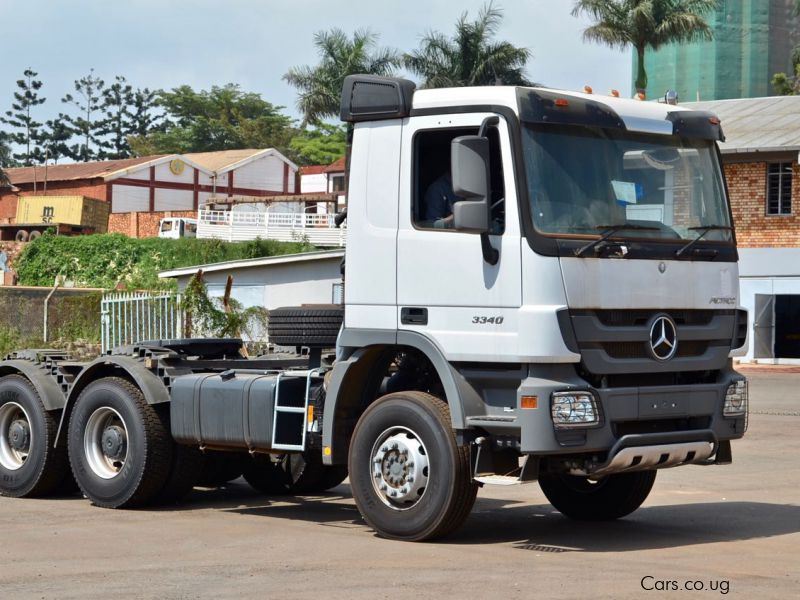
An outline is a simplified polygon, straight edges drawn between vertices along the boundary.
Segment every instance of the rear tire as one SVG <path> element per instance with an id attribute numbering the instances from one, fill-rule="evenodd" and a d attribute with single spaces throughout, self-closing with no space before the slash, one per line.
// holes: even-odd
<path id="1" fill-rule="evenodd" d="M 220 487 L 242 476 L 243 470 L 248 460 L 248 454 L 240 452 L 208 451 L 202 455 L 203 462 L 200 475 L 197 481 L 197 485 L 204 487 Z"/>
<path id="2" fill-rule="evenodd" d="M 431 540 L 445 536 L 456 530 L 468 516 L 476 498 L 477 486 L 471 478 L 469 447 L 457 445 L 447 404 L 431 394 L 411 391 L 385 395 L 368 407 L 357 423 L 350 446 L 349 465 L 351 488 L 357 506 L 366 522 L 380 535 L 388 538 L 411 541 Z"/>
<path id="3" fill-rule="evenodd" d="M 57 492 L 60 486 L 68 484 L 71 478 L 65 447 L 53 448 L 58 423 L 53 415 L 46 410 L 37 392 L 28 379 L 19 375 L 9 375 L 0 379 L 0 495 L 15 497 L 45 496 Z"/>
<path id="4" fill-rule="evenodd" d="M 164 486 L 155 499 L 155 503 L 165 505 L 178 503 L 187 496 L 198 482 L 201 476 L 205 462 L 202 452 L 197 448 L 174 443 L 170 473 Z"/>
<path id="5" fill-rule="evenodd" d="M 29 232 L 25 230 L 18 230 L 16 233 L 15 237 L 15 241 L 19 243 L 27 242 L 29 238 Z"/>
<path id="6" fill-rule="evenodd" d="M 75 478 L 84 495 L 98 506 L 109 508 L 131 508 L 145 505 L 156 497 L 163 488 L 170 473 L 173 448 L 168 425 L 153 407 L 147 403 L 141 391 L 128 380 L 117 377 L 108 377 L 89 384 L 80 394 L 73 409 L 68 428 L 69 458 Z"/>
<path id="7" fill-rule="evenodd" d="M 612 520 L 623 517 L 635 511 L 647 498 L 653 486 L 656 476 L 656 470 L 650 470 L 610 475 L 594 482 L 587 478 L 559 473 L 542 473 L 539 477 L 539 484 L 546 497 L 557 510 L 566 516 L 575 520 L 592 521 Z"/>
<path id="8" fill-rule="evenodd" d="M 42 236 L 42 232 L 38 231 L 31 231 L 28 237 L 28 241 L 33 241 L 37 239 Z"/>

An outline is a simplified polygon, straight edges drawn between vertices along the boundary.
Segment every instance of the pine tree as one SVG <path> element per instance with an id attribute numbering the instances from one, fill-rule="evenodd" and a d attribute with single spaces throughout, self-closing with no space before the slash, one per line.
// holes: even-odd
<path id="1" fill-rule="evenodd" d="M 38 74 L 29 67 L 23 72 L 23 78 L 16 82 L 18 90 L 14 94 L 14 101 L 11 106 L 12 110 L 6 111 L 6 117 L 0 119 L 4 123 L 18 131 L 7 136 L 10 141 L 22 147 L 25 150 L 12 156 L 24 165 L 30 165 L 42 161 L 43 155 L 39 128 L 43 125 L 32 117 L 33 109 L 45 102 L 46 98 L 38 96 L 43 83 L 35 78 Z"/>
<path id="2" fill-rule="evenodd" d="M 42 132 L 42 142 L 47 148 L 47 156 L 48 160 L 58 164 L 59 159 L 71 157 L 79 151 L 77 145 L 70 147 L 69 142 L 73 136 L 73 131 L 68 122 L 68 117 L 61 112 L 58 117 L 47 121 Z"/>
<path id="3" fill-rule="evenodd" d="M 128 135 L 139 136 L 145 136 L 151 133 L 165 130 L 167 124 L 163 115 L 156 111 L 160 106 L 158 91 L 153 91 L 148 88 L 135 89 L 129 111 L 130 119 Z"/>
<path id="4" fill-rule="evenodd" d="M 83 138 L 83 142 L 70 147 L 68 156 L 77 161 L 85 162 L 97 159 L 102 152 L 98 138 L 98 134 L 102 126 L 102 118 L 97 118 L 103 107 L 103 91 L 105 84 L 103 80 L 93 74 L 95 69 L 91 69 L 88 75 L 74 82 L 77 98 L 71 94 L 67 94 L 62 100 L 63 103 L 70 104 L 79 110 L 79 116 L 65 115 L 65 121 L 74 134 Z"/>
<path id="5" fill-rule="evenodd" d="M 130 133 L 131 125 L 131 118 L 130 107 L 134 99 L 134 93 L 132 87 L 123 76 L 116 76 L 115 82 L 102 91 L 103 100 L 101 109 L 106 117 L 100 122 L 97 132 L 99 137 L 107 138 L 100 143 L 101 148 L 98 152 L 99 158 L 118 159 L 131 157 L 131 151 L 127 138 Z"/>

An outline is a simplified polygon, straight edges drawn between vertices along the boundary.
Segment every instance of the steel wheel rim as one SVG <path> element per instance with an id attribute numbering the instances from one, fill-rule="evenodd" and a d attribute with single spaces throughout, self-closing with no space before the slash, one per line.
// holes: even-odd
<path id="1" fill-rule="evenodd" d="M 88 419 L 84 434 L 84 452 L 88 465 L 94 474 L 103 479 L 111 479 L 117 476 L 123 469 L 127 456 L 127 440 L 128 436 L 126 424 L 119 413 L 111 407 L 102 407 L 95 410 Z"/>
<path id="2" fill-rule="evenodd" d="M 23 407 L 15 402 L 8 402 L 0 407 L 0 465 L 9 470 L 15 471 L 23 467 L 30 455 L 30 451 L 33 441 L 33 432 L 30 424 L 31 420 Z"/>
<path id="3" fill-rule="evenodd" d="M 401 511 L 409 510 L 418 504 L 424 496 L 427 488 L 430 474 L 429 455 L 419 436 L 409 428 L 397 426 L 387 429 L 378 436 L 370 454 L 370 475 L 375 493 L 385 505 L 394 510 Z"/>

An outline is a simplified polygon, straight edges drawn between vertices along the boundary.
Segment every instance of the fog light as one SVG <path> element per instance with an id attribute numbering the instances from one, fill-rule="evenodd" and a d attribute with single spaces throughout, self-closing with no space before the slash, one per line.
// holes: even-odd
<path id="1" fill-rule="evenodd" d="M 746 414 L 748 409 L 748 389 L 746 380 L 738 380 L 728 386 L 723 409 L 723 415 L 727 417 L 734 417 Z"/>
<path id="2" fill-rule="evenodd" d="M 599 424 L 599 416 L 594 396 L 591 392 L 579 391 L 573 392 L 553 392 L 551 404 L 551 415 L 555 428 L 582 428 L 595 426 Z"/>

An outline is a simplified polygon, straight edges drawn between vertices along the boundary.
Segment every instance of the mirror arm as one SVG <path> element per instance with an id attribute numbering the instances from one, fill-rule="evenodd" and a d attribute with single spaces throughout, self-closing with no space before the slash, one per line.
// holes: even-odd
<path id="1" fill-rule="evenodd" d="M 484 261 L 493 266 L 497 264 L 499 260 L 499 251 L 491 245 L 488 232 L 480 233 L 481 247 Z"/>
<path id="2" fill-rule="evenodd" d="M 481 124 L 477 135 L 480 137 L 486 137 L 486 132 L 489 127 L 497 126 L 499 123 L 499 116 L 490 116 L 485 118 Z"/>

